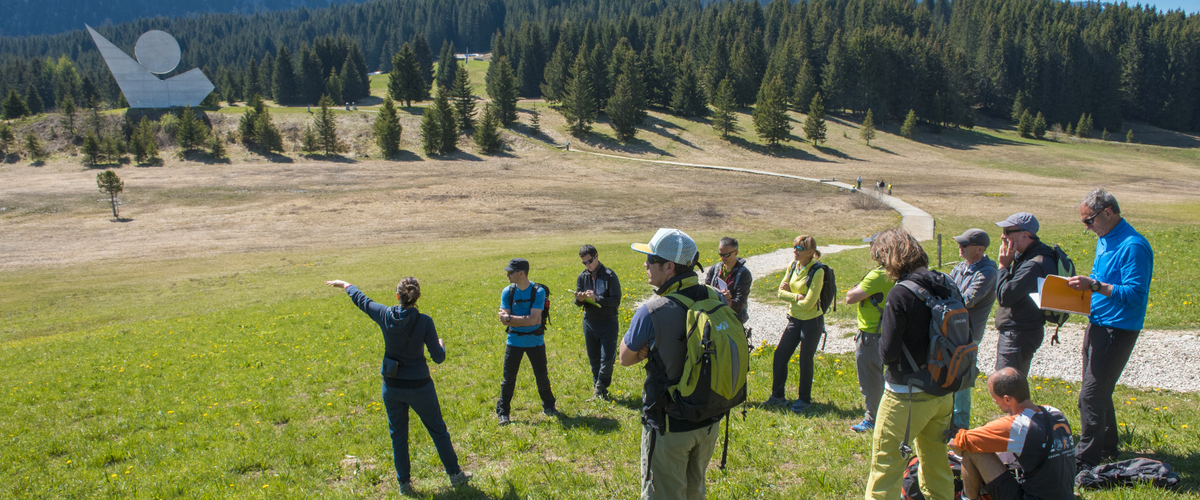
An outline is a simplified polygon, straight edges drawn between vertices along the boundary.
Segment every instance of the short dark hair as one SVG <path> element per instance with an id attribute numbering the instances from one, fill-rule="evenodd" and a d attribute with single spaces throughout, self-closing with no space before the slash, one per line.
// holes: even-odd
<path id="1" fill-rule="evenodd" d="M 990 378 L 992 392 L 999 396 L 1009 396 L 1021 403 L 1031 399 L 1028 382 L 1025 375 L 1015 368 L 1010 370 L 1000 370 L 992 374 Z"/>
<path id="2" fill-rule="evenodd" d="M 738 249 L 738 241 L 734 238 L 728 237 L 724 237 L 719 241 L 719 246 L 723 246 L 728 247 L 734 249 Z"/>
<path id="3" fill-rule="evenodd" d="M 586 254 L 594 257 L 598 254 L 596 247 L 590 244 L 584 244 L 579 251 L 579 256 L 583 258 Z"/>
<path id="4" fill-rule="evenodd" d="M 674 265 L 674 272 L 672 276 L 678 276 L 691 271 L 697 267 L 702 268 L 699 263 L 699 252 L 697 251 L 690 264 L 680 264 L 672 262 Z"/>

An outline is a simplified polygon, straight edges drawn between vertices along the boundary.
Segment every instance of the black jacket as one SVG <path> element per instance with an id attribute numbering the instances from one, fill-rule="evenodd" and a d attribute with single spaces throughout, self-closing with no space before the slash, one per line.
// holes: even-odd
<path id="1" fill-rule="evenodd" d="M 730 292 L 730 305 L 738 314 L 743 323 L 746 319 L 748 297 L 753 279 L 751 273 L 745 266 L 746 260 L 739 257 L 730 275 L 732 280 L 726 282 Z M 714 280 L 720 280 L 719 274 L 723 264 L 719 262 L 707 269 L 704 283 L 716 288 Z"/>
<path id="2" fill-rule="evenodd" d="M 421 381 L 430 379 L 430 374 L 425 355 L 426 350 L 434 362 L 440 364 L 445 360 L 446 352 L 439 342 L 434 322 L 428 315 L 422 314 L 414 307 L 403 309 L 398 306 L 386 306 L 371 300 L 355 286 L 350 286 L 346 290 L 354 304 L 375 321 L 381 329 L 385 344 L 384 354 L 385 362 L 380 373 L 386 372 L 388 359 L 401 362 L 401 366 L 394 377 L 384 377 L 384 382 L 391 386 L 397 386 L 396 381 Z"/>
<path id="3" fill-rule="evenodd" d="M 602 307 L 586 305 L 582 302 L 576 301 L 575 305 L 584 307 L 584 318 L 588 320 L 607 319 L 618 315 L 618 309 L 621 299 L 621 292 L 620 283 L 616 273 L 601 263 L 597 267 L 595 280 L 591 273 L 585 269 L 577 278 L 576 292 L 580 292 L 597 289 L 597 285 L 601 285 L 602 291 L 596 294 L 597 303 Z"/>
<path id="4" fill-rule="evenodd" d="M 1046 321 L 1045 315 L 1029 295 L 1036 292 L 1038 279 L 1049 275 L 1051 266 L 1056 266 L 1053 249 L 1040 241 L 1035 240 L 1025 251 L 1018 254 L 1011 265 L 999 271 L 997 300 L 999 307 L 995 315 L 995 325 L 998 331 L 1042 332 Z M 1042 343 L 1039 337 L 1037 344 Z"/>
<path id="5" fill-rule="evenodd" d="M 905 280 L 911 280 L 934 295 L 943 296 L 960 295 L 952 280 L 944 274 L 940 284 L 935 277 L 941 273 L 927 270 L 906 275 L 901 277 L 887 295 L 885 308 L 881 320 L 881 335 L 879 347 L 881 356 L 886 368 L 885 379 L 888 383 L 899 385 L 907 384 L 908 379 L 915 371 L 907 361 L 902 348 L 906 347 L 919 364 L 928 358 L 930 323 L 932 319 L 932 312 L 913 292 L 899 283 Z"/>

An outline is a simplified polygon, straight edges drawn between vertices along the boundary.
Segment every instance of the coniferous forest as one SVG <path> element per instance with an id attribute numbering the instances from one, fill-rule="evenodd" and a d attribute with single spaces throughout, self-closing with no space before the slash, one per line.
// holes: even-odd
<path id="1" fill-rule="evenodd" d="M 818 93 L 827 111 L 865 115 L 871 109 L 875 121 L 901 122 L 910 111 L 931 126 L 972 126 L 979 114 L 1011 119 L 1041 113 L 1046 124 L 1072 124 L 1086 114 L 1095 129 L 1117 130 L 1126 119 L 1175 130 L 1200 130 L 1200 19 L 1180 12 L 1161 13 L 1140 7 L 1043 0 L 778 0 L 764 4 L 753 1 L 645 0 L 380 0 L 372 2 L 248 15 L 209 14 L 186 18 L 155 18 L 96 28 L 109 40 L 130 52 L 139 34 L 162 28 L 179 39 L 184 55 L 177 72 L 200 66 L 217 87 L 215 99 L 242 102 L 256 93 L 285 104 L 315 104 L 334 75 L 347 102 L 367 95 L 367 72 L 392 70 L 392 62 L 407 43 L 428 85 L 435 81 L 431 68 L 437 48 L 452 44 L 455 51 L 492 52 L 493 67 L 503 57 L 515 75 L 519 96 L 573 104 L 581 91 L 572 87 L 574 74 L 587 73 L 596 111 L 658 108 L 689 116 L 709 112 L 704 103 L 715 104 L 720 82 L 728 80 L 734 104 L 743 107 L 755 104 L 761 93 L 780 97 L 790 109 L 806 113 Z M 88 35 L 81 29 L 64 34 L 0 39 L 0 96 L 15 95 L 43 110 L 55 109 L 69 99 L 74 106 L 122 106 L 119 92 Z M 621 91 L 610 109 L 608 99 Z"/>

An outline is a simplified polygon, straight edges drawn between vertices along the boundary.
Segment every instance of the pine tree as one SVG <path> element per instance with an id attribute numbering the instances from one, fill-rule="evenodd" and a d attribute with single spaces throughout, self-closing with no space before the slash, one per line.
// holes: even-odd
<path id="1" fill-rule="evenodd" d="M 82 147 L 82 151 L 84 155 L 84 164 L 90 166 L 98 164 L 101 151 L 100 142 L 93 131 L 88 131 L 85 135 Z"/>
<path id="2" fill-rule="evenodd" d="M 488 78 L 493 79 L 486 82 L 491 98 L 498 108 L 500 123 L 506 127 L 517 120 L 517 102 L 519 97 L 518 81 L 507 57 L 503 56 L 494 64 L 496 68 L 494 72 L 489 70 Z"/>
<path id="3" fill-rule="evenodd" d="M 827 140 L 827 125 L 824 119 L 825 115 L 825 106 L 823 97 L 821 92 L 817 92 L 814 96 L 807 113 L 803 128 L 806 138 L 815 145 L 819 145 Z"/>
<path id="4" fill-rule="evenodd" d="M 207 131 L 204 125 L 195 115 L 191 107 L 187 106 L 180 114 L 176 131 L 176 140 L 183 152 L 194 149 L 201 145 L 207 137 Z"/>
<path id="5" fill-rule="evenodd" d="M 319 109 L 314 115 L 313 125 L 318 136 L 320 148 L 326 156 L 346 151 L 346 146 L 338 140 L 336 122 L 333 113 L 329 108 L 334 102 L 327 96 L 322 96 L 319 102 Z"/>
<path id="6" fill-rule="evenodd" d="M 1076 136 L 1080 138 L 1090 138 L 1092 134 L 1090 116 L 1085 113 L 1081 115 L 1081 116 L 1075 130 L 1076 132 Z"/>
<path id="7" fill-rule="evenodd" d="M 453 99 L 454 115 L 458 122 L 459 128 L 464 131 L 474 128 L 474 118 L 476 113 L 475 106 L 475 97 L 471 92 L 471 86 L 469 82 L 469 73 L 465 66 L 458 65 L 456 70 L 451 97 Z"/>
<path id="8" fill-rule="evenodd" d="M 140 164 L 144 164 L 148 162 L 157 160 L 158 154 L 157 139 L 151 122 L 147 117 L 143 116 L 131 135 L 130 145 L 135 157 L 135 161 Z"/>
<path id="9" fill-rule="evenodd" d="M 3 111 L 3 119 L 15 119 L 20 118 L 29 114 L 29 110 L 26 104 L 18 95 L 15 89 L 10 89 L 9 93 L 7 98 L 0 102 L 0 111 Z"/>
<path id="10" fill-rule="evenodd" d="M 917 118 L 914 110 L 910 109 L 901 127 L 901 135 L 909 139 L 913 139 L 917 132 Z"/>
<path id="11" fill-rule="evenodd" d="M 117 195 L 123 192 L 124 183 L 114 171 L 110 170 L 107 170 L 97 173 L 97 186 L 101 193 L 108 194 L 110 198 L 112 212 L 115 219 L 119 219 Z"/>
<path id="12" fill-rule="evenodd" d="M 370 83 L 364 55 L 358 43 L 352 43 L 348 54 L 343 64 L 341 76 L 343 88 L 343 98 L 349 101 L 357 102 L 370 96 Z"/>
<path id="13" fill-rule="evenodd" d="M 313 154 L 321 149 L 320 139 L 317 134 L 312 128 L 311 124 L 306 124 L 304 131 L 301 134 L 301 151 L 308 154 Z"/>
<path id="14" fill-rule="evenodd" d="M 1021 90 L 1017 92 L 1013 102 L 1011 118 L 1013 122 L 1019 123 L 1020 119 L 1027 110 L 1029 97 L 1027 91 Z"/>
<path id="15" fill-rule="evenodd" d="M 421 88 L 423 92 L 417 100 L 425 100 L 429 98 L 434 76 L 433 67 L 433 54 L 430 46 L 424 33 L 416 33 L 411 42 L 411 46 L 418 69 L 418 73 L 423 84 Z"/>
<path id="16" fill-rule="evenodd" d="M 635 105 L 630 75 L 624 72 L 618 78 L 618 82 L 613 94 L 608 101 L 605 111 L 618 140 L 623 143 L 629 142 L 636 135 L 638 120 L 638 111 Z"/>
<path id="17" fill-rule="evenodd" d="M 292 58 L 286 46 L 281 46 L 277 54 L 275 61 L 275 66 L 272 77 L 272 94 L 276 103 L 283 105 L 289 105 L 294 104 L 299 101 L 296 80 L 296 73 Z"/>
<path id="18" fill-rule="evenodd" d="M 543 78 L 545 82 L 540 85 L 541 93 L 548 102 L 557 102 L 562 100 L 565 87 L 568 81 L 571 62 L 571 57 L 569 45 L 566 40 L 560 40 L 555 50 L 545 68 Z"/>
<path id="19" fill-rule="evenodd" d="M 69 94 L 65 94 L 59 101 L 59 108 L 63 116 L 60 124 L 67 130 L 69 140 L 73 140 L 76 135 L 75 120 L 76 109 L 73 97 Z"/>
<path id="20" fill-rule="evenodd" d="M 567 122 L 569 131 L 576 136 L 582 136 L 590 132 L 592 124 L 596 117 L 597 104 L 591 79 L 590 62 L 582 50 L 572 66 L 571 77 L 564 90 L 564 95 L 560 110 Z"/>
<path id="21" fill-rule="evenodd" d="M 425 155 L 428 156 L 439 154 L 442 149 L 441 141 L 442 141 L 441 117 L 438 116 L 438 109 L 434 106 L 430 106 L 425 108 L 421 123 L 422 148 Z"/>
<path id="22" fill-rule="evenodd" d="M 309 104 L 318 102 L 325 90 L 326 74 L 323 70 L 323 64 L 316 52 L 309 49 L 306 45 L 302 45 L 300 55 L 300 64 L 298 76 L 298 86 L 300 90 L 300 101 Z"/>
<path id="23" fill-rule="evenodd" d="M 1033 119 L 1028 110 L 1029 109 L 1025 109 L 1019 118 L 1017 129 L 1019 136 L 1027 138 L 1031 136 L 1033 125 Z"/>
<path id="24" fill-rule="evenodd" d="M 674 81 L 671 102 L 671 108 L 677 115 L 687 117 L 708 115 L 707 100 L 703 90 L 700 86 L 700 82 L 695 72 L 690 56 L 685 56 L 679 67 L 678 75 Z"/>
<path id="25" fill-rule="evenodd" d="M 254 127 L 254 141 L 257 146 L 266 153 L 275 152 L 283 153 L 283 148 L 282 137 L 275 125 L 274 125 L 266 108 L 263 108 L 260 112 L 256 113 Z"/>
<path id="26" fill-rule="evenodd" d="M 334 106 L 340 105 L 347 102 L 343 100 L 343 85 L 341 79 L 335 71 L 331 70 L 330 74 L 326 82 L 325 89 L 326 92 L 324 97 L 327 97 Z"/>
<path id="27" fill-rule="evenodd" d="M 1109 133 L 1105 127 L 1103 130 L 1102 128 L 1101 139 L 1103 141 L 1108 141 Z"/>
<path id="28" fill-rule="evenodd" d="M 540 112 L 536 109 L 531 109 L 531 114 L 529 126 L 531 135 L 539 135 L 542 131 L 540 127 Z"/>
<path id="29" fill-rule="evenodd" d="M 1066 127 L 1065 134 L 1068 136 L 1073 136 L 1074 134 L 1073 124 L 1069 122 L 1068 122 Z"/>
<path id="30" fill-rule="evenodd" d="M 874 122 L 873 113 L 871 109 L 868 109 L 867 113 L 863 121 L 859 130 L 859 137 L 865 141 L 868 146 L 870 146 L 870 141 L 876 137 L 876 130 Z"/>
<path id="31" fill-rule="evenodd" d="M 208 153 L 211 158 L 217 159 L 226 158 L 226 150 L 223 139 L 218 131 L 213 130 L 209 137 L 206 145 L 208 149 Z"/>
<path id="32" fill-rule="evenodd" d="M 758 97 L 753 114 L 753 118 L 757 135 L 771 147 L 778 147 L 781 142 L 787 140 L 792 128 L 788 117 L 785 97 L 782 87 L 782 79 L 777 76 L 759 89 Z M 737 93 L 735 89 L 734 94 L 735 103 Z"/>
<path id="33" fill-rule="evenodd" d="M 404 102 L 406 107 L 411 107 L 413 101 L 421 101 L 427 93 L 424 80 L 420 73 L 421 69 L 411 48 L 406 42 L 392 60 L 392 70 L 389 74 L 389 95 L 395 102 Z"/>
<path id="34" fill-rule="evenodd" d="M 3 162 L 9 153 L 15 141 L 15 134 L 11 126 L 4 122 L 0 122 L 0 162 Z"/>
<path id="35" fill-rule="evenodd" d="M 440 150 L 440 154 L 448 154 L 457 150 L 458 124 L 448 98 L 449 91 L 444 87 L 438 89 L 437 95 L 434 100 L 434 106 L 437 110 L 437 114 L 439 118 L 439 125 L 441 133 Z"/>
<path id="36" fill-rule="evenodd" d="M 400 151 L 400 143 L 402 128 L 393 102 L 390 98 L 386 98 L 375 119 L 373 126 L 373 134 L 377 145 L 385 158 L 390 158 Z"/>
<path id="37" fill-rule="evenodd" d="M 1133 132 L 1130 128 L 1127 132 L 1125 139 L 1125 142 L 1128 143 L 1132 144 L 1133 142 Z"/>
<path id="38" fill-rule="evenodd" d="M 1040 139 L 1044 139 L 1047 128 L 1047 124 L 1043 113 L 1039 111 L 1032 123 L 1032 133 L 1035 138 Z"/>
<path id="39" fill-rule="evenodd" d="M 45 153 L 39 140 L 32 132 L 27 132 L 24 138 L 24 145 L 26 153 L 28 156 L 36 161 L 43 159 L 45 157 Z"/>
<path id="40" fill-rule="evenodd" d="M 435 81 L 439 87 L 454 88 L 458 66 L 453 43 L 448 40 L 444 40 L 437 62 Z"/>
<path id="41" fill-rule="evenodd" d="M 239 121 L 237 132 L 242 144 L 247 147 L 255 143 L 255 129 L 257 122 L 258 114 L 264 112 L 265 107 L 260 98 L 256 95 L 251 97 L 247 110 L 243 114 Z"/>
<path id="42" fill-rule="evenodd" d="M 812 98 L 818 90 L 818 85 L 816 79 L 816 73 L 807 58 L 801 61 L 800 70 L 796 78 L 791 97 L 792 109 L 801 112 L 806 111 L 806 106 L 810 105 Z"/>
<path id="43" fill-rule="evenodd" d="M 36 115 L 45 111 L 44 104 L 36 88 L 34 87 L 33 82 L 28 82 L 25 93 L 25 102 L 26 102 L 29 114 Z"/>
<path id="44" fill-rule="evenodd" d="M 736 107 L 732 86 L 727 78 L 720 81 L 714 94 L 716 97 L 713 102 L 715 110 L 712 122 L 714 129 L 721 133 L 721 138 L 728 139 L 729 135 L 737 130 L 737 122 L 735 113 Z"/>
<path id="45" fill-rule="evenodd" d="M 715 105 L 719 83 L 729 76 L 729 54 L 728 43 L 725 36 L 718 36 L 711 52 L 708 57 L 708 61 L 706 69 L 704 73 L 705 77 L 705 86 L 708 91 L 709 102 Z"/>
<path id="46" fill-rule="evenodd" d="M 498 114 L 495 107 L 489 103 L 485 108 L 484 114 L 474 134 L 474 141 L 484 154 L 492 154 L 501 150 L 502 144 L 499 133 L 499 121 Z"/>

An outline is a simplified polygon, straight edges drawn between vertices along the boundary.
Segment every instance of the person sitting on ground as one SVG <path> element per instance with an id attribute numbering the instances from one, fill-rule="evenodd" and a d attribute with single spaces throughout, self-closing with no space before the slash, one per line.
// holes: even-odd
<path id="1" fill-rule="evenodd" d="M 963 499 L 973 500 L 979 498 L 982 491 L 996 499 L 1054 500 L 1072 500 L 1075 469 L 1075 455 L 1069 423 L 1060 411 L 1050 406 L 1039 406 L 1031 401 L 1029 387 L 1026 377 L 1013 367 L 1007 367 L 992 373 L 988 380 L 988 391 L 992 399 L 1005 415 L 979 428 L 968 430 L 959 430 L 949 444 L 951 449 L 962 456 Z M 997 454 L 1004 452 L 1013 453 L 1023 472 L 1022 479 L 1018 480 Z"/>
<path id="2" fill-rule="evenodd" d="M 383 380 L 382 395 L 386 408 L 394 457 L 394 464 L 401 492 L 405 495 L 413 495 L 408 444 L 408 412 L 411 407 L 427 430 L 453 487 L 466 484 L 472 475 L 461 468 L 442 414 L 438 396 L 425 357 L 426 349 L 435 363 L 442 363 L 446 356 L 443 340 L 439 339 L 432 318 L 418 311 L 415 304 L 421 295 L 419 281 L 414 277 L 406 277 L 397 284 L 397 297 L 399 305 L 390 307 L 374 302 L 355 286 L 342 280 L 325 281 L 327 285 L 344 289 L 355 304 L 381 327 L 385 345 L 382 372 Z"/>
<path id="3" fill-rule="evenodd" d="M 802 235 L 793 240 L 794 259 L 779 286 L 778 297 L 790 304 L 788 322 L 773 355 L 772 390 L 770 397 L 763 404 L 767 406 L 782 406 L 788 404 L 784 396 L 789 361 L 796 349 L 800 348 L 799 365 L 798 397 L 791 407 L 792 412 L 803 413 L 811 404 L 811 395 L 814 369 L 813 358 L 825 329 L 824 316 L 819 300 L 824 282 L 824 268 L 817 269 L 809 281 L 809 269 L 816 265 L 821 255 L 814 238 L 808 235 Z"/>

